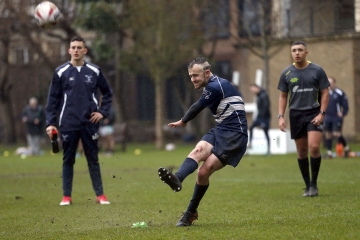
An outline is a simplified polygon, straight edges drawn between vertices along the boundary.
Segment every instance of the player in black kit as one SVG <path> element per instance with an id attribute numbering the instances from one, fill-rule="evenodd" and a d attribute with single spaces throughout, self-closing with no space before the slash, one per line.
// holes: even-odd
<path id="1" fill-rule="evenodd" d="M 278 88 L 280 90 L 279 105 L 279 127 L 281 131 L 285 131 L 286 125 L 284 115 L 287 103 L 289 106 L 289 111 L 291 138 L 295 140 L 297 151 L 299 167 L 306 186 L 303 196 L 318 196 L 317 179 L 321 163 L 321 158 L 320 147 L 322 138 L 323 122 L 329 99 L 329 93 L 328 88 L 330 84 L 325 72 L 320 66 L 310 62 L 306 58 L 308 52 L 305 42 L 301 41 L 295 41 L 291 47 L 291 52 L 294 63 L 283 71 L 280 77 Z M 311 178 L 310 176 L 308 154 L 310 151 Z"/>

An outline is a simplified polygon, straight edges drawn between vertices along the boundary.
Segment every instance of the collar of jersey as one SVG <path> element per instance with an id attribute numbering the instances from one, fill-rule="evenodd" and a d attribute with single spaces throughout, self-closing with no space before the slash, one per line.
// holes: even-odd
<path id="1" fill-rule="evenodd" d="M 71 65 L 69 66 L 76 67 L 82 67 L 80 66 L 73 66 L 71 63 L 71 61 L 67 62 Z M 84 64 L 81 66 L 85 66 L 87 63 L 84 59 Z"/>
<path id="2" fill-rule="evenodd" d="M 312 62 L 310 61 L 306 61 L 310 64 Z M 295 65 L 295 62 L 292 64 Z"/>

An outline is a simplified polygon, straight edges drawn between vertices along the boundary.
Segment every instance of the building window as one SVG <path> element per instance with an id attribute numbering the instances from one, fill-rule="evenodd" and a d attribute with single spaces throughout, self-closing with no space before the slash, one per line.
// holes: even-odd
<path id="1" fill-rule="evenodd" d="M 261 34 L 263 27 L 266 34 L 270 34 L 271 30 L 271 0 L 239 0 L 239 16 L 240 36 L 247 36 L 251 35 L 258 36 Z"/>
<path id="2" fill-rule="evenodd" d="M 205 33 L 206 37 L 210 38 L 213 37 L 221 38 L 225 38 L 229 37 L 229 0 L 221 0 L 217 1 L 213 1 L 204 12 L 204 21 Z"/>
<path id="3" fill-rule="evenodd" d="M 337 5 L 335 8 L 335 19 L 334 17 L 335 23 L 335 32 L 354 31 L 355 29 L 355 5 L 353 0 L 337 0 Z"/>
<path id="4" fill-rule="evenodd" d="M 213 67 L 212 73 L 213 72 L 218 76 L 221 78 L 223 78 L 231 82 L 232 80 L 232 73 L 231 62 L 229 61 L 217 61 Z"/>
<path id="5" fill-rule="evenodd" d="M 355 23 L 356 11 L 355 5 L 357 5 L 357 1 L 351 0 L 337 0 L 327 1 L 323 0 L 318 2 L 317 4 L 313 4 L 310 0 L 304 1 L 291 0 L 291 37 L 316 36 L 348 32 L 355 32 Z"/>

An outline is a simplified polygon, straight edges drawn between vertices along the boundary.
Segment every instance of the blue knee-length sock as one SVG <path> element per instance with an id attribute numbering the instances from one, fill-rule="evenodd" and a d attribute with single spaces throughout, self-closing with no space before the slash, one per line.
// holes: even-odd
<path id="1" fill-rule="evenodd" d="M 194 159 L 190 158 L 186 158 L 182 164 L 179 169 L 175 174 L 177 175 L 181 182 L 183 182 L 186 177 L 192 173 L 198 168 L 198 164 Z"/>
<path id="2" fill-rule="evenodd" d="M 210 185 L 199 185 L 196 183 L 193 194 L 192 198 L 187 209 L 187 211 L 189 211 L 193 213 L 195 213 L 199 205 L 201 200 L 205 194 L 209 186 Z"/>

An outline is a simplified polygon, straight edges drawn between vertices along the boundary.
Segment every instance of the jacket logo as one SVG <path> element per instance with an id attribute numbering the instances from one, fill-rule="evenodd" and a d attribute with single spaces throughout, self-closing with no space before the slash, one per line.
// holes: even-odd
<path id="1" fill-rule="evenodd" d="M 62 135 L 62 141 L 66 142 L 68 137 L 68 135 Z"/>
<path id="2" fill-rule="evenodd" d="M 95 133 L 92 137 L 92 140 L 95 140 L 99 138 L 99 133 Z"/>
<path id="3" fill-rule="evenodd" d="M 86 80 L 84 81 L 87 83 L 91 83 L 92 81 L 92 75 L 85 75 Z"/>
<path id="4" fill-rule="evenodd" d="M 204 89 L 202 95 L 205 99 L 209 99 L 210 95 L 211 97 L 212 92 L 208 91 Z"/>
<path id="5" fill-rule="evenodd" d="M 75 78 L 74 77 L 70 77 L 69 80 L 69 81 L 73 81 Z"/>
<path id="6" fill-rule="evenodd" d="M 298 78 L 294 77 L 296 78 L 292 78 L 291 77 L 290 82 L 294 83 L 298 81 Z"/>

